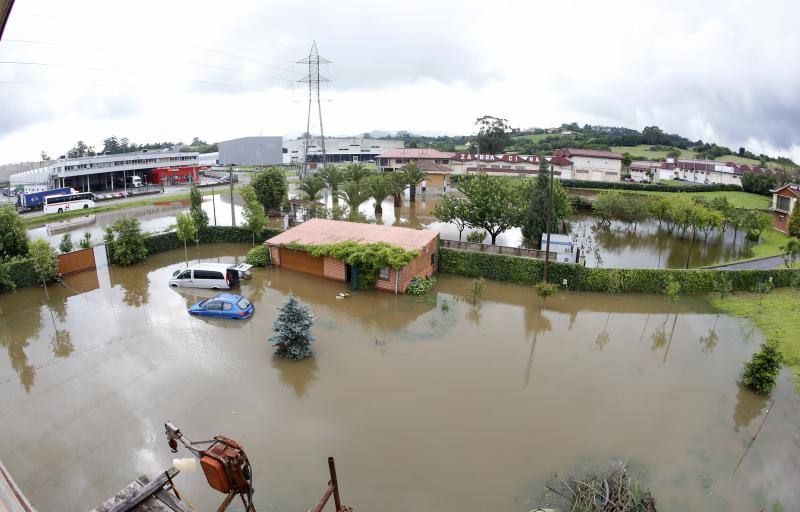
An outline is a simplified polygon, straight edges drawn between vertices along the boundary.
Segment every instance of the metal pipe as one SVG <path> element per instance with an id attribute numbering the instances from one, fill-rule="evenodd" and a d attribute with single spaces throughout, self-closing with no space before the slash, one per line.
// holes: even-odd
<path id="1" fill-rule="evenodd" d="M 341 509 L 341 503 L 339 493 L 338 484 L 335 467 L 334 458 L 329 456 L 328 461 L 329 469 L 331 477 L 331 481 L 329 485 L 333 488 L 333 492 L 336 511 L 339 512 Z"/>
<path id="2" fill-rule="evenodd" d="M 321 512 L 324 507 L 332 494 L 333 494 L 334 490 L 333 486 L 329 484 L 329 485 L 322 497 L 320 501 L 312 510 L 312 512 Z"/>

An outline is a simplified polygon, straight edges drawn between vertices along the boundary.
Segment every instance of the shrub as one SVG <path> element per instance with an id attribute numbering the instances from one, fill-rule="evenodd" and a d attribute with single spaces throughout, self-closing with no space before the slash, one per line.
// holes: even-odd
<path id="1" fill-rule="evenodd" d="M 278 211 L 283 204 L 287 199 L 288 189 L 288 185 L 284 171 L 278 168 L 272 167 L 259 172 L 252 178 L 251 183 L 259 202 L 263 205 L 264 209 L 267 213 Z"/>
<path id="2" fill-rule="evenodd" d="M 29 251 L 29 238 L 20 214 L 16 210 L 12 205 L 0 206 L 0 240 L 0 261 L 7 261 L 15 258 L 27 256 Z"/>
<path id="3" fill-rule="evenodd" d="M 661 191 L 674 192 L 678 191 L 687 192 L 704 192 L 727 191 L 742 191 L 741 187 L 737 185 L 725 185 L 721 184 L 699 185 L 675 186 L 659 184 L 643 184 L 631 182 L 601 182 L 577 180 L 559 180 L 563 187 L 568 188 L 612 189 L 617 190 L 654 191 Z"/>
<path id="4" fill-rule="evenodd" d="M 44 240 L 36 240 L 30 244 L 30 263 L 36 275 L 41 282 L 46 282 L 56 276 L 58 267 L 58 262 L 56 253 L 49 243 Z"/>
<path id="5" fill-rule="evenodd" d="M 681 284 L 676 280 L 674 275 L 668 274 L 665 279 L 663 292 L 668 302 L 677 302 L 679 299 L 679 294 L 681 290 Z"/>
<path id="6" fill-rule="evenodd" d="M 113 249 L 113 262 L 120 265 L 127 266 L 138 262 L 144 259 L 148 253 L 145 238 L 141 231 L 141 226 L 139 220 L 135 218 L 121 218 L 112 224 L 112 229 L 114 234 Z"/>
<path id="7" fill-rule="evenodd" d="M 65 233 L 62 238 L 59 244 L 59 251 L 63 254 L 65 254 L 73 251 L 73 243 L 71 239 L 71 233 Z"/>
<path id="8" fill-rule="evenodd" d="M 766 343 L 762 345 L 761 350 L 753 355 L 751 361 L 745 363 L 744 376 L 744 383 L 755 392 L 761 394 L 767 394 L 775 388 L 776 384 L 776 380 L 780 372 L 783 360 L 783 356 L 774 343 Z"/>
<path id="9" fill-rule="evenodd" d="M 475 243 L 483 243 L 485 236 L 485 232 L 479 231 L 471 231 L 468 233 L 466 238 L 468 242 Z"/>
<path id="10" fill-rule="evenodd" d="M 290 294 L 288 298 L 279 309 L 280 313 L 273 324 L 274 335 L 268 339 L 275 349 L 275 354 L 279 357 L 298 360 L 311 355 L 311 344 L 316 340 L 311 331 L 311 326 L 315 320 L 309 308 Z"/>
<path id="11" fill-rule="evenodd" d="M 543 299 L 546 299 L 556 293 L 558 289 L 558 286 L 552 283 L 542 282 L 535 285 L 536 292 L 539 297 Z"/>
<path id="12" fill-rule="evenodd" d="M 740 270 L 624 269 L 588 268 L 579 265 L 551 262 L 549 268 L 549 281 L 560 284 L 566 278 L 571 290 L 611 293 L 663 293 L 665 281 L 669 275 L 679 284 L 681 293 L 689 295 L 715 292 L 714 283 L 722 275 L 730 278 L 732 291 L 751 291 L 759 283 L 767 281 L 771 278 L 773 287 L 790 287 L 796 275 L 800 275 L 800 270 L 782 268 L 766 270 Z M 528 285 L 534 285 L 542 281 L 543 261 L 506 255 L 439 248 L 440 271 L 475 278 L 479 277 Z"/>
<path id="13" fill-rule="evenodd" d="M 86 231 L 80 240 L 79 242 L 79 246 L 83 249 L 87 249 L 92 247 L 93 245 L 91 240 L 92 236 L 91 232 Z"/>
<path id="14" fill-rule="evenodd" d="M 269 247 L 263 244 L 262 244 L 249 250 L 245 259 L 246 263 L 259 267 L 265 267 L 269 265 L 271 261 Z"/>
<path id="15" fill-rule="evenodd" d="M 411 295 L 420 296 L 430 291 L 436 282 L 436 278 L 432 276 L 428 278 L 422 277 L 414 277 L 409 284 L 407 289 L 407 293 Z"/>

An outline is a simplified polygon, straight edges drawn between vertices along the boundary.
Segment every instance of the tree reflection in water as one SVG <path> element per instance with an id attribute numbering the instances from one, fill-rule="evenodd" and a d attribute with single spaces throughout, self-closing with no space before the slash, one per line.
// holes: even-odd
<path id="1" fill-rule="evenodd" d="M 737 381 L 736 384 L 738 388 L 737 399 L 733 415 L 734 424 L 737 432 L 742 428 L 748 427 L 751 421 L 762 414 L 768 403 L 769 397 L 757 394 L 752 391 L 741 382 Z"/>
<path id="2" fill-rule="evenodd" d="M 0 346 L 6 347 L 12 369 L 16 372 L 26 393 L 30 393 L 36 378 L 36 369 L 28 363 L 28 359 L 25 349 L 30 345 L 30 340 L 38 336 L 44 324 L 41 313 L 41 305 L 21 311 L 11 316 L 2 315 L 2 327 L 0 334 Z"/>
<path id="3" fill-rule="evenodd" d="M 279 372 L 279 378 L 282 384 L 292 389 L 296 397 L 303 397 L 308 390 L 310 385 L 317 380 L 318 363 L 313 355 L 304 359 L 297 361 L 284 359 L 276 357 L 272 357 L 272 364 Z"/>

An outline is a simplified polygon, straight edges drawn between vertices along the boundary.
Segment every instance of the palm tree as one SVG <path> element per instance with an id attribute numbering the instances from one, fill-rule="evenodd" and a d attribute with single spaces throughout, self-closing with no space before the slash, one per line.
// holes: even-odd
<path id="1" fill-rule="evenodd" d="M 411 163 L 404 166 L 401 172 L 406 184 L 410 186 L 410 202 L 415 202 L 416 186 L 426 179 L 426 173 L 420 169 L 418 165 L 414 163 Z"/>
<path id="2" fill-rule="evenodd" d="M 382 202 L 387 196 L 400 193 L 402 190 L 400 186 L 393 176 L 385 174 L 379 174 L 369 178 L 368 183 L 371 195 L 375 200 L 375 215 L 377 216 L 382 214 Z"/>
<path id="3" fill-rule="evenodd" d="M 371 197 L 372 193 L 371 189 L 366 183 L 360 182 L 348 181 L 342 185 L 341 190 L 337 191 L 337 193 L 343 200 L 350 210 L 352 215 L 357 213 L 359 206 L 365 201 Z"/>
<path id="4" fill-rule="evenodd" d="M 393 194 L 394 198 L 394 207 L 402 207 L 402 199 L 404 191 L 407 185 L 405 178 L 402 172 L 391 172 L 389 175 L 392 180 L 395 184 L 397 188 Z"/>
<path id="5" fill-rule="evenodd" d="M 330 189 L 333 196 L 333 202 L 338 205 L 338 186 L 346 181 L 346 177 L 343 171 L 337 166 L 329 166 L 331 167 L 326 167 L 318 174 L 328 186 Z"/>
<path id="6" fill-rule="evenodd" d="M 326 187 L 326 182 L 321 176 L 311 176 L 302 180 L 297 189 L 301 192 L 303 198 L 314 202 L 320 196 L 320 192 Z"/>
<path id="7" fill-rule="evenodd" d="M 364 179 L 368 177 L 372 174 L 363 164 L 359 163 L 352 163 L 345 168 L 345 174 L 348 181 L 359 182 Z"/>

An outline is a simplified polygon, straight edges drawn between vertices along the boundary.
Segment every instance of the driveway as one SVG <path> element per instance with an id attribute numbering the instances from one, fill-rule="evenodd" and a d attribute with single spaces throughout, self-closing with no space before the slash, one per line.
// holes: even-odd
<path id="1" fill-rule="evenodd" d="M 719 270 L 732 270 L 755 269 L 772 269 L 785 264 L 782 256 L 773 256 L 770 257 L 719 266 L 707 267 L 704 268 Z"/>

